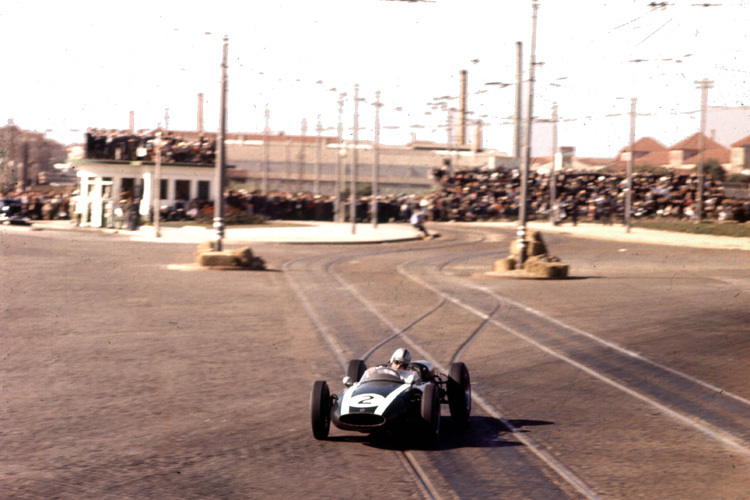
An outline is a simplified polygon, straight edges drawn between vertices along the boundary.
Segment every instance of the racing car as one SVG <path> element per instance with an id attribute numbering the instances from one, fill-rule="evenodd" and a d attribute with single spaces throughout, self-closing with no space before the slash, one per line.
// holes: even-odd
<path id="1" fill-rule="evenodd" d="M 350 361 L 343 381 L 345 388 L 337 394 L 331 394 L 326 380 L 314 381 L 310 404 L 312 429 L 314 437 L 319 440 L 327 440 L 331 422 L 339 429 L 367 433 L 385 432 L 411 428 L 416 429 L 428 440 L 437 438 L 440 429 L 441 405 L 448 404 L 452 420 L 460 426 L 467 425 L 471 409 L 471 389 L 469 371 L 463 362 L 452 363 L 448 375 L 438 373 L 430 362 L 422 360 L 411 362 L 409 350 L 399 348 L 390 359 L 389 364 L 368 368 L 363 360 L 357 359 Z"/>

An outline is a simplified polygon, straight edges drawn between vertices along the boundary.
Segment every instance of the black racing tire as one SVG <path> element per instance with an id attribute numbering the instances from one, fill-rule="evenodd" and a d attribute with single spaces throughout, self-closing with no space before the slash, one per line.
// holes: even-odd
<path id="1" fill-rule="evenodd" d="M 422 396 L 421 407 L 421 416 L 426 424 L 426 432 L 428 439 L 434 439 L 438 436 L 440 428 L 440 400 L 439 389 L 434 383 L 430 383 L 425 386 Z"/>
<path id="2" fill-rule="evenodd" d="M 447 390 L 448 402 L 451 416 L 456 425 L 463 426 L 467 424 L 471 410 L 471 385 L 469 372 L 465 364 L 461 362 L 451 363 L 447 385 Z"/>
<path id="3" fill-rule="evenodd" d="M 319 440 L 323 440 L 327 439 L 329 433 L 331 418 L 331 401 L 330 392 L 327 384 L 324 380 L 319 380 L 314 383 L 311 395 L 310 405 L 312 429 L 314 437 Z"/>
<path id="4" fill-rule="evenodd" d="M 367 367 L 364 361 L 359 359 L 355 359 L 350 361 L 347 371 L 347 376 L 351 378 L 354 382 L 358 382 L 367 369 Z"/>

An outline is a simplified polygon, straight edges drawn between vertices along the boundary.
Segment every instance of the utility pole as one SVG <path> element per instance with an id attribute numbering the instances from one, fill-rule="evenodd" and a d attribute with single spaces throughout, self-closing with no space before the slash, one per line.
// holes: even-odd
<path id="1" fill-rule="evenodd" d="M 514 124 L 514 144 L 513 155 L 516 160 L 520 164 L 521 151 L 522 147 L 522 84 L 523 74 L 522 51 L 522 42 L 518 41 L 516 44 L 516 84 Z"/>
<path id="2" fill-rule="evenodd" d="M 266 106 L 265 113 L 265 126 L 264 131 L 263 154 L 263 167 L 261 185 L 262 193 L 264 197 L 268 197 L 269 185 L 270 157 L 269 149 L 270 133 L 269 121 L 270 115 L 270 111 Z"/>
<path id="3" fill-rule="evenodd" d="M 533 1 L 532 34 L 529 79 L 528 109 L 526 118 L 527 126 L 521 177 L 521 195 L 519 219 L 517 234 L 518 258 L 519 267 L 522 267 L 526 259 L 526 238 L 528 185 L 529 171 L 531 159 L 532 126 L 533 116 L 533 105 L 536 61 L 535 57 L 536 41 L 537 11 L 539 6 L 538 1 Z"/>
<path id="4" fill-rule="evenodd" d="M 156 239 L 161 237 L 160 226 L 161 185 L 161 149 L 162 143 L 161 132 L 157 132 L 154 142 L 155 164 L 152 187 L 153 197 L 152 203 L 153 217 L 153 222 L 155 235 Z"/>
<path id="5" fill-rule="evenodd" d="M 466 136 L 466 129 L 467 101 L 468 77 L 467 70 L 460 70 L 460 94 L 459 117 L 458 145 L 462 146 L 466 145 L 467 141 Z"/>
<path id="6" fill-rule="evenodd" d="M 376 91 L 375 114 L 375 125 L 374 148 L 374 157 L 372 173 L 372 194 L 371 215 L 373 228 L 377 228 L 378 224 L 378 202 L 377 198 L 379 190 L 379 155 L 380 117 L 379 115 L 380 109 L 383 105 L 380 101 L 380 91 Z"/>
<path id="7" fill-rule="evenodd" d="M 306 136 L 308 127 L 306 118 L 303 118 L 301 125 L 301 136 L 300 147 L 298 155 L 298 179 L 297 188 L 298 192 L 302 192 L 304 189 L 305 158 Z"/>
<path id="8" fill-rule="evenodd" d="M 352 225 L 351 229 L 352 235 L 356 234 L 356 220 L 357 198 L 356 188 L 357 182 L 358 158 L 358 131 L 359 127 L 358 120 L 359 84 L 355 84 L 354 105 L 354 117 L 353 140 L 352 161 L 352 165 L 350 189 L 350 200 L 351 204 L 350 209 L 350 216 Z"/>
<path id="9" fill-rule="evenodd" d="M 338 126 L 337 130 L 338 144 L 339 147 L 336 159 L 336 178 L 335 182 L 334 217 L 334 222 L 343 222 L 343 211 L 341 207 L 342 175 L 342 154 L 346 150 L 342 150 L 343 132 L 343 112 L 344 98 L 348 94 L 344 93 L 339 94 L 338 107 Z"/>
<path id="10" fill-rule="evenodd" d="M 222 68 L 220 102 L 220 121 L 216 146 L 216 185 L 215 194 L 213 226 L 216 231 L 216 240 L 214 248 L 215 251 L 221 251 L 222 247 L 225 228 L 224 209 L 225 169 L 226 169 L 225 158 L 226 105 L 227 93 L 227 67 L 228 37 L 224 35 L 223 52 L 221 67 Z"/>
<path id="11" fill-rule="evenodd" d="M 549 188 L 550 198 L 549 205 L 551 221 L 555 225 L 557 222 L 558 210 L 556 186 L 556 172 L 555 167 L 557 155 L 558 144 L 558 133 L 557 129 L 558 119 L 558 107 L 555 101 L 552 108 L 552 159 L 551 168 L 549 176 Z"/>
<path id="12" fill-rule="evenodd" d="M 696 205 L 697 213 L 697 223 L 702 222 L 704 179 L 704 171 L 705 141 L 704 141 L 706 121 L 707 97 L 708 89 L 713 88 L 713 81 L 706 79 L 693 82 L 698 85 L 701 90 L 701 120 L 700 125 L 699 148 L 700 151 L 698 169 L 698 185 Z"/>
<path id="13" fill-rule="evenodd" d="M 316 158 L 314 178 L 313 185 L 313 194 L 316 196 L 320 194 L 320 184 L 321 166 L 322 144 L 322 139 L 321 135 L 323 130 L 322 124 L 320 119 L 320 115 L 318 115 L 318 119 L 316 127 L 317 137 L 317 145 Z"/>
<path id="14" fill-rule="evenodd" d="M 637 99 L 632 97 L 631 101 L 630 124 L 630 156 L 627 168 L 627 193 L 625 203 L 625 220 L 626 232 L 629 233 L 631 229 L 632 194 L 633 184 L 633 177 L 635 153 L 634 149 L 635 139 L 636 113 L 636 107 Z"/>
<path id="15" fill-rule="evenodd" d="M 198 107 L 197 126 L 198 132 L 201 137 L 204 131 L 203 118 L 203 104 L 204 106 L 203 97 L 204 99 L 203 93 L 198 93 Z"/>
<path id="16" fill-rule="evenodd" d="M 285 163 L 286 185 L 286 189 L 291 192 L 293 188 L 292 178 L 293 180 L 292 169 L 292 139 L 289 137 L 287 137 L 285 148 Z"/>

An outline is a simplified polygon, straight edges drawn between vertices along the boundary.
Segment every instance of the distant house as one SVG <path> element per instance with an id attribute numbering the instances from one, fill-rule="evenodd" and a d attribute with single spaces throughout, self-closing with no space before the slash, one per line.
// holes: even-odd
<path id="1" fill-rule="evenodd" d="M 700 141 L 700 133 L 696 133 L 668 148 L 655 139 L 648 137 L 638 140 L 634 145 L 633 163 L 636 168 L 647 166 L 685 171 L 694 169 L 700 161 L 701 146 Z M 743 170 L 750 162 L 750 136 L 732 145 L 732 151 L 709 137 L 704 136 L 704 162 L 714 160 L 724 167 L 728 173 L 734 173 Z M 630 146 L 625 146 L 618 154 L 608 167 L 615 172 L 625 172 L 631 157 Z"/>
<path id="2" fill-rule="evenodd" d="M 731 145 L 731 161 L 733 169 L 732 173 L 750 170 L 750 135 L 736 142 Z"/>
<path id="3" fill-rule="evenodd" d="M 609 158 L 593 158 L 567 157 L 558 153 L 559 157 L 555 165 L 555 171 L 558 173 L 566 171 L 573 172 L 597 172 L 606 168 L 611 161 Z M 553 157 L 551 156 L 532 158 L 531 169 L 542 174 L 550 173 L 552 167 Z"/>
<path id="4" fill-rule="evenodd" d="M 668 167 L 674 169 L 691 169 L 698 165 L 700 161 L 700 154 L 701 148 L 700 141 L 701 133 L 696 133 L 691 136 L 676 144 L 669 149 L 669 163 Z M 724 167 L 728 171 L 732 171 L 731 154 L 729 149 L 708 137 L 703 136 L 704 162 L 710 160 L 715 160 Z"/>
<path id="5" fill-rule="evenodd" d="M 664 166 L 669 163 L 670 156 L 668 148 L 657 140 L 650 137 L 645 137 L 640 139 L 633 144 L 633 161 L 635 168 L 647 166 L 657 167 Z M 608 168 L 616 172 L 625 172 L 631 157 L 630 144 L 622 149 L 620 151 L 613 161 L 609 162 Z"/>

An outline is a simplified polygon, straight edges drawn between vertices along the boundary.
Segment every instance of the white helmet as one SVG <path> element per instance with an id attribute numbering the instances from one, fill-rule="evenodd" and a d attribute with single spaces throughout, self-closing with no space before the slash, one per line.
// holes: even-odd
<path id="1" fill-rule="evenodd" d="M 408 365 L 411 361 L 411 354 L 408 349 L 402 348 L 398 348 L 393 354 L 389 362 L 390 363 L 396 362 L 402 365 Z"/>

